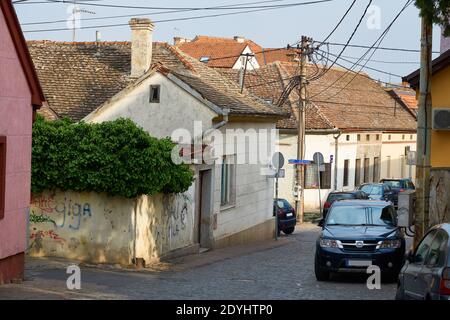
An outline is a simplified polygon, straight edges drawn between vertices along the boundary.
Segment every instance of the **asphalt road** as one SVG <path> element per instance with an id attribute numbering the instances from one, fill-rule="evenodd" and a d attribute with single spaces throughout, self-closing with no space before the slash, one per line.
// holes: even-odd
<path id="1" fill-rule="evenodd" d="M 176 271 L 148 271 L 142 272 L 100 268 L 81 267 L 81 290 L 69 291 L 66 287 L 66 273 L 67 261 L 30 260 L 27 266 L 26 279 L 23 283 L 0 286 L 0 299 L 187 299 L 228 299 L 232 300 L 253 299 L 278 299 L 289 300 L 312 299 L 326 300 L 339 299 L 366 300 L 394 299 L 396 284 L 382 284 L 381 290 L 369 290 L 366 285 L 367 275 L 337 275 L 327 282 L 317 282 L 314 275 L 314 258 L 315 242 L 320 230 L 312 225 L 306 225 L 297 230 L 291 237 L 283 236 L 277 247 L 260 248 L 255 252 L 251 250 L 221 259 L 217 259 L 218 252 L 203 253 L 203 261 L 200 265 L 192 266 L 186 265 Z M 208 254 L 216 258 L 208 262 Z"/>

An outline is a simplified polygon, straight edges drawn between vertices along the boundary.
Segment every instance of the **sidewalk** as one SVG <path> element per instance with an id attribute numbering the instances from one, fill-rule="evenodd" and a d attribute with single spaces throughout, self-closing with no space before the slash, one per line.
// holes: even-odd
<path id="1" fill-rule="evenodd" d="M 25 279 L 22 283 L 0 286 L 0 300 L 7 299 L 126 299 L 128 298 L 113 289 L 127 283 L 139 283 L 151 281 L 164 281 L 169 278 L 176 277 L 183 277 L 183 272 L 191 271 L 204 266 L 209 266 L 227 260 L 282 247 L 295 241 L 295 234 L 299 235 L 303 231 L 314 230 L 315 226 L 311 224 L 305 224 L 296 230 L 294 236 L 281 236 L 278 241 L 273 240 L 264 242 L 213 250 L 199 254 L 192 255 L 153 265 L 143 269 L 122 268 L 118 266 L 106 265 L 94 265 L 56 258 L 27 258 L 26 262 Z M 71 265 L 79 265 L 82 271 L 82 290 L 78 292 L 66 290 L 66 281 L 69 276 L 66 272 L 67 267 Z"/>

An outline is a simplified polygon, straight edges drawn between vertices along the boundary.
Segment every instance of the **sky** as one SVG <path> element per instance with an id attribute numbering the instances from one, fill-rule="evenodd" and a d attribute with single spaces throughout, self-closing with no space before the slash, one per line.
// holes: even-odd
<path id="1" fill-rule="evenodd" d="M 243 36 L 267 48 L 279 48 L 296 42 L 304 35 L 320 41 L 327 37 L 350 6 L 353 0 L 334 0 L 327 2 L 256 12 L 183 21 L 155 22 L 154 40 L 172 43 L 174 35 L 193 39 L 196 35 L 204 35 L 224 37 Z M 138 17 L 148 17 L 154 21 L 241 11 L 246 10 L 200 10 L 184 12 L 157 13 L 174 8 L 199 8 L 228 5 L 257 6 L 276 5 L 307 2 L 312 0 L 278 0 L 256 4 L 244 4 L 257 2 L 259 0 L 130 0 L 126 1 L 110 0 L 84 0 L 86 4 L 79 4 L 82 10 L 81 19 L 100 18 L 121 15 L 128 15 Z M 53 31 L 43 31 L 49 29 L 67 28 L 67 20 L 71 21 L 71 3 L 55 3 L 39 0 L 29 0 L 14 5 L 27 39 L 44 40 L 72 41 L 73 35 L 71 30 Z M 372 45 L 388 26 L 404 5 L 407 0 L 373 0 L 372 4 L 350 44 L 363 45 Z M 388 82 L 400 83 L 402 77 L 419 68 L 420 53 L 415 53 L 378 50 L 372 57 L 367 66 L 393 74 L 389 75 L 376 71 L 364 69 L 372 78 Z M 385 47 L 420 49 L 420 21 L 418 9 L 412 4 L 403 13 L 391 28 L 381 45 Z M 102 41 L 117 41 L 130 40 L 131 34 L 127 24 L 131 16 L 111 19 L 81 20 L 79 25 L 83 28 L 94 26 L 94 28 L 80 29 L 76 31 L 76 41 L 94 41 L 96 31 L 100 30 Z M 347 42 L 370 0 L 358 0 L 346 18 L 329 40 L 329 42 L 343 43 Z M 351 62 L 353 56 L 359 58 L 367 49 L 347 48 L 342 55 Z M 434 50 L 439 52 L 440 42 L 440 28 L 436 26 L 434 32 Z M 162 9 L 126 8 L 116 8 L 88 5 L 92 4 L 164 8 Z M 338 54 L 343 47 L 330 45 L 330 53 Z M 44 24 L 28 24 L 37 22 L 47 22 Z M 341 61 L 338 63 L 349 66 L 346 62 Z M 50 21 L 61 21 L 49 25 Z M 110 27 L 99 27 L 106 25 Z M 33 4 L 27 3 L 42 2 Z"/>

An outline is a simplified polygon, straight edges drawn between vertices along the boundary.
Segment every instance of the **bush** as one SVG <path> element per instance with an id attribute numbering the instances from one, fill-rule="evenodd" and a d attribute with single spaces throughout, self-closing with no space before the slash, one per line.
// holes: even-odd
<path id="1" fill-rule="evenodd" d="M 74 123 L 67 119 L 55 121 L 47 121 L 39 116 L 33 126 L 32 169 L 32 192 L 38 194 L 45 190 L 52 190 L 59 189 L 63 190 L 105 192 L 111 195 L 132 198 L 143 194 L 150 195 L 162 192 L 167 193 L 181 193 L 186 191 L 193 182 L 193 173 L 187 165 L 175 165 L 171 160 L 171 152 L 174 145 L 169 139 L 155 139 L 129 119 L 119 119 L 115 121 L 96 124 Z"/>

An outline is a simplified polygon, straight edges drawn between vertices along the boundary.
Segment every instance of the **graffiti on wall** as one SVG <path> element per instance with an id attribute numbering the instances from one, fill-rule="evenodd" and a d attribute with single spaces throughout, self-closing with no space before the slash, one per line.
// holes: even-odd
<path id="1" fill-rule="evenodd" d="M 63 201 L 56 201 L 53 196 L 42 195 L 37 197 L 32 198 L 30 217 L 30 222 L 38 223 L 51 222 L 57 229 L 68 228 L 72 230 L 79 230 L 83 220 L 92 217 L 91 205 L 88 203 L 78 203 L 65 197 Z"/>
<path id="2" fill-rule="evenodd" d="M 185 246 L 188 242 L 192 241 L 193 231 L 194 216 L 191 196 L 184 194 L 180 195 L 175 195 L 167 196 L 164 200 L 165 205 L 163 215 L 158 219 L 154 220 L 150 231 L 154 236 L 156 246 L 152 249 L 155 256 L 156 255 Z"/>

